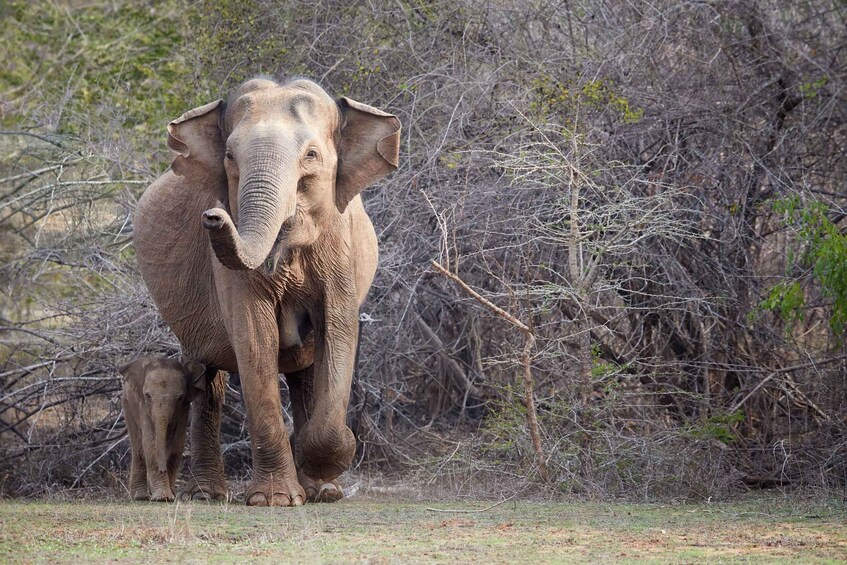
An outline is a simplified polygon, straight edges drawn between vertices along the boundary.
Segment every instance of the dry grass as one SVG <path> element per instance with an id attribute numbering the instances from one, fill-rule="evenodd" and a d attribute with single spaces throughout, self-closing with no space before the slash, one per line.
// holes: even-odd
<path id="1" fill-rule="evenodd" d="M 0 505 L 0 563 L 59 562 L 206 562 L 210 561 L 361 562 L 383 563 L 394 562 L 606 562 L 610 561 L 663 562 L 722 561 L 767 562 L 781 561 L 836 562 L 847 558 L 847 528 L 843 503 L 756 500 L 742 503 L 667 506 L 647 505 L 507 502 L 483 512 L 460 513 L 432 511 L 449 509 L 480 510 L 491 504 L 403 502 L 353 498 L 336 505 L 310 505 L 297 509 L 263 509 L 232 505 L 130 503 L 116 500 L 101 502 L 5 502 Z"/>

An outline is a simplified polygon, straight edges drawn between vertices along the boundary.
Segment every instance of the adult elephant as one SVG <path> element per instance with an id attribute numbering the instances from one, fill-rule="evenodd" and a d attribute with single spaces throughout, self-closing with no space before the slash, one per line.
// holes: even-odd
<path id="1" fill-rule="evenodd" d="M 359 196 L 360 191 L 397 168 L 400 128 L 398 118 L 346 97 L 336 101 L 315 83 L 301 78 L 281 82 L 258 77 L 243 84 L 226 103 L 220 100 L 189 111 L 168 125 L 168 146 L 177 153 L 170 169 L 145 190 L 134 216 L 134 241 L 141 273 L 159 310 L 190 358 L 206 365 L 209 384 L 192 411 L 192 464 L 189 493 L 217 498 L 227 495 L 218 435 L 224 388 L 223 371 L 239 372 L 246 409 L 254 472 L 246 493 L 247 505 L 299 505 L 308 500 L 337 500 L 342 493 L 334 479 L 351 464 L 356 440 L 345 422 L 358 334 L 358 312 L 374 277 L 377 260 L 377 238 Z M 291 394 L 296 441 L 292 452 L 281 409 L 278 375 L 284 372 Z"/>

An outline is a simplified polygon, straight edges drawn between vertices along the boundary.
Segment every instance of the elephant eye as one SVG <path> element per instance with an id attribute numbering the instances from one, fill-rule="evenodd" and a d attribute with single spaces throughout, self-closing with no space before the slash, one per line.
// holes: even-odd
<path id="1" fill-rule="evenodd" d="M 228 150 L 226 152 L 226 159 L 232 161 L 234 160 L 234 156 L 232 152 Z"/>
<path id="2" fill-rule="evenodd" d="M 150 393 L 145 391 L 144 396 L 147 401 L 151 401 L 152 398 Z"/>
<path id="3" fill-rule="evenodd" d="M 306 153 L 306 158 L 313 160 L 317 158 L 318 156 L 317 151 L 313 149 L 311 149 Z"/>

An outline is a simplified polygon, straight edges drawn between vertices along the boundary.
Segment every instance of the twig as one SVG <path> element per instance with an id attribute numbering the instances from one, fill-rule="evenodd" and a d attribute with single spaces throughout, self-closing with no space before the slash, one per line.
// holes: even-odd
<path id="1" fill-rule="evenodd" d="M 765 378 L 760 381 L 756 386 L 739 401 L 734 405 L 730 408 L 729 413 L 731 414 L 735 412 L 742 406 L 746 403 L 747 400 L 759 390 L 768 382 L 776 376 L 778 372 L 773 372 Z"/>
<path id="2" fill-rule="evenodd" d="M 127 439 L 128 435 L 129 434 L 125 434 L 117 440 L 87 466 L 78 476 L 74 482 L 71 486 L 72 489 L 77 487 L 82 477 L 99 461 L 105 456 L 115 447 Z"/>
<path id="3" fill-rule="evenodd" d="M 34 133 L 30 132 L 18 131 L 0 131 L 0 135 L 19 136 L 26 136 L 34 138 L 64 149 L 64 145 L 60 142 L 53 140 L 48 137 Z"/>
<path id="4" fill-rule="evenodd" d="M 432 328 L 425 322 L 421 316 L 415 313 L 417 323 L 425 335 L 435 346 L 438 353 L 445 362 L 451 375 L 459 384 L 459 388 L 477 398 L 481 396 L 480 392 L 457 362 L 451 356 L 447 354 L 446 349 L 443 343 Z"/>
<path id="5" fill-rule="evenodd" d="M 481 509 L 468 510 L 462 509 L 440 509 L 428 507 L 426 509 L 427 511 L 443 513 L 467 513 L 465 514 L 481 513 L 485 512 L 513 499 L 522 492 L 519 491 L 507 498 Z"/>
<path id="6" fill-rule="evenodd" d="M 495 305 L 475 291 L 457 276 L 450 272 L 437 262 L 432 260 L 433 267 L 453 281 L 484 306 L 525 333 L 532 333 L 531 329 L 525 324 L 509 313 Z"/>
<path id="7" fill-rule="evenodd" d="M 777 369 L 772 372 L 758 384 L 729 410 L 731 414 L 743 406 L 750 397 L 759 390 L 767 383 L 779 374 L 790 373 L 801 369 L 823 365 L 843 361 L 847 356 L 843 355 L 839 355 L 825 360 L 813 361 L 803 363 Z M 800 391 L 792 381 L 787 381 L 793 390 L 804 398 L 817 413 L 827 421 L 832 420 L 829 416 L 809 399 L 805 394 Z"/>
<path id="8" fill-rule="evenodd" d="M 428 482 L 426 486 L 430 486 L 434 482 L 436 478 L 444 467 L 455 455 L 458 451 L 461 446 L 461 442 L 456 443 L 456 447 L 449 457 L 439 465 L 432 477 Z"/>

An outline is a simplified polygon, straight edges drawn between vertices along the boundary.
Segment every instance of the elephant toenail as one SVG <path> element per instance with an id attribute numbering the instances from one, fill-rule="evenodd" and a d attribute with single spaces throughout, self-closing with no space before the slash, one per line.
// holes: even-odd
<path id="1" fill-rule="evenodd" d="M 268 499 L 264 494 L 260 493 L 255 493 L 249 497 L 247 501 L 247 506 L 268 506 Z"/>

